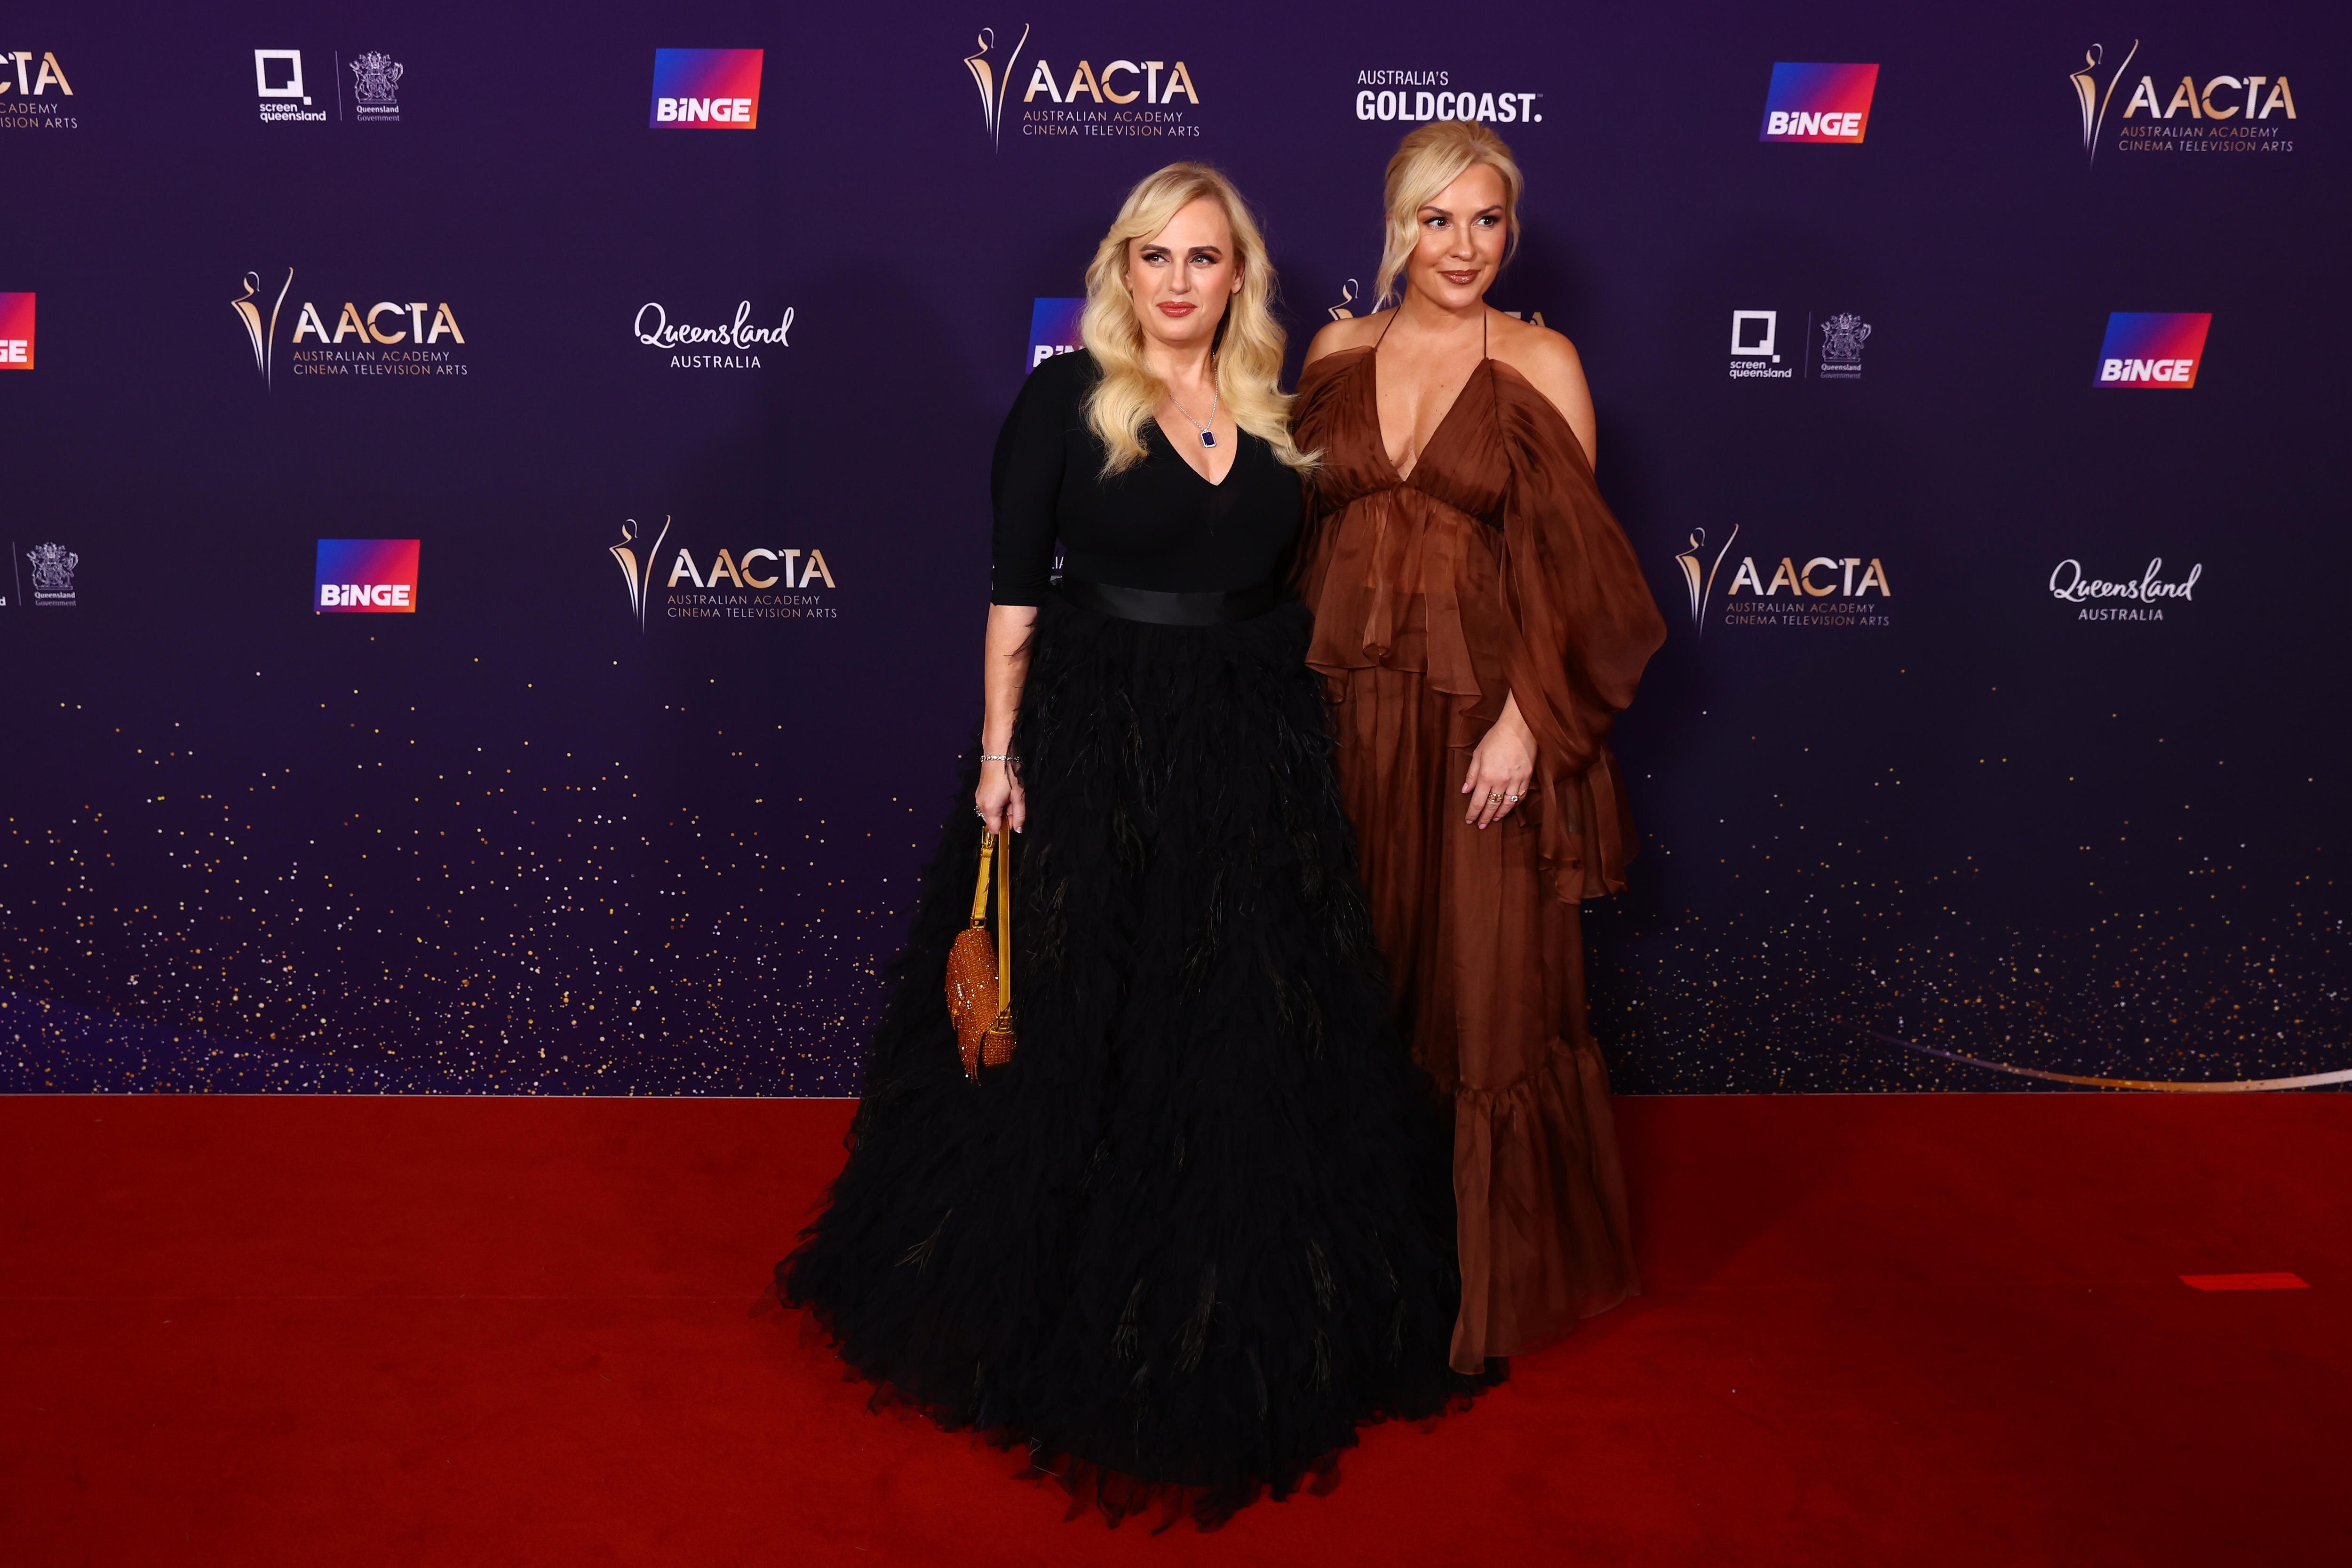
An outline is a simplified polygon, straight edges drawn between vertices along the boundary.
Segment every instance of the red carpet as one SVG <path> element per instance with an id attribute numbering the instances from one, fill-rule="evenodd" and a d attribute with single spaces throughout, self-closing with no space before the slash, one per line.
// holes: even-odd
<path id="1" fill-rule="evenodd" d="M 843 1103 L 225 1098 L 0 1099 L 0 1559 L 11 1564 L 1020 1563 L 2341 1563 L 2352 1553 L 2336 1499 L 2352 1450 L 2352 1098 L 2024 1096 L 1643 1100 L 1622 1104 L 1650 1296 L 1517 1365 L 1508 1388 L 1431 1430 L 1373 1428 L 1330 1495 L 1252 1508 L 1215 1536 L 1063 1521 L 1061 1494 L 1011 1481 L 1009 1458 L 885 1414 L 789 1324 L 746 1311 L 838 1160 Z M 2193 1289 L 2181 1277 L 2285 1275 L 2309 1288 Z"/>

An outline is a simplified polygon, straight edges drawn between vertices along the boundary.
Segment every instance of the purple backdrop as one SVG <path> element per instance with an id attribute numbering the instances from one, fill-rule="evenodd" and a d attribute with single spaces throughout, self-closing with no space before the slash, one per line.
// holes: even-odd
<path id="1" fill-rule="evenodd" d="M 587 5 L 556 17 L 450 5 L 17 9 L 0 100 L 10 218 L 0 255 L 0 425 L 6 448 L 0 1088 L 849 1093 L 860 1036 L 976 712 L 990 441 L 1126 185 L 1177 156 L 1218 162 L 1263 210 L 1298 350 L 1332 309 L 1365 310 L 1396 112 L 1491 114 L 1529 175 L 1524 248 L 1493 296 L 1577 341 L 1600 405 L 1600 474 L 1675 628 L 1619 738 L 1646 846 L 1629 896 L 1589 908 L 1598 1023 L 1622 1088 L 1684 1090 L 2031 1086 L 1925 1050 L 2084 1078 L 2226 1080 L 2345 1072 L 2343 772 L 2344 361 L 2341 8 L 2009 5 L 1899 18 L 1874 5 L 1259 9 L 1214 25 L 1151 9 Z M 414 610 L 320 614 L 320 541 L 415 540 Z"/>

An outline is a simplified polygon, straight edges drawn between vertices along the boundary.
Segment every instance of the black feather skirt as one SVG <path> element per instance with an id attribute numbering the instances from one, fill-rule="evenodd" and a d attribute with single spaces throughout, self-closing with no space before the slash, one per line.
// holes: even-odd
<path id="1" fill-rule="evenodd" d="M 1361 1423 L 1432 1416 L 1501 1375 L 1462 1378 L 1446 1366 L 1458 1300 L 1447 1121 L 1398 1037 L 1357 875 L 1354 841 L 1333 780 L 1325 700 L 1304 662 L 1308 617 L 1291 603 L 1245 621 L 1196 628 L 1115 620 L 1054 601 L 1040 610 L 1016 737 L 1028 816 L 1012 852 L 1017 1056 L 974 1084 L 963 1076 L 942 993 L 948 950 L 969 916 L 981 828 L 970 804 L 977 747 L 940 840 L 866 1065 L 865 1091 L 828 1205 L 777 1272 L 778 1295 L 812 1311 L 850 1366 L 947 1426 L 987 1433 L 1117 1521 L 1139 1510 L 1214 1524 L 1258 1496 L 1327 1484 Z"/>

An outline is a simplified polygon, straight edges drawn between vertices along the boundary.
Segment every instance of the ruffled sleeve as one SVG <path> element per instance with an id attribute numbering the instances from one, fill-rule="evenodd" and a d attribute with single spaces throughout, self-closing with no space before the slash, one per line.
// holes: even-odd
<path id="1" fill-rule="evenodd" d="M 1664 642 L 1665 626 L 1624 532 L 1601 499 L 1583 448 L 1548 399 L 1512 375 L 1498 375 L 1498 414 L 1509 472 L 1502 500 L 1503 653 L 1508 685 L 1536 741 L 1540 862 L 1559 898 L 1567 902 L 1622 890 L 1635 841 L 1619 771 L 1604 742 L 1618 712 L 1630 705 L 1646 662 Z"/>

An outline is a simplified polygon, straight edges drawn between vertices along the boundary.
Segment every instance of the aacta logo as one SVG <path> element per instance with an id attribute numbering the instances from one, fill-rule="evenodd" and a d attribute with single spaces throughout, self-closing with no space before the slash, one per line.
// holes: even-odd
<path id="1" fill-rule="evenodd" d="M 0 129 L 76 130 L 79 119 L 62 114 L 62 102 L 33 100 L 73 97 L 74 91 L 53 51 L 0 50 Z"/>
<path id="2" fill-rule="evenodd" d="M 2289 78 L 2247 72 L 2214 74 L 2202 80 L 2185 73 L 2167 96 L 2152 73 L 2138 76 L 2116 118 L 2119 126 L 2112 150 L 2124 153 L 2200 152 L 2289 153 L 2295 144 L 2285 133 L 2298 116 Z M 2084 51 L 2084 66 L 2068 78 L 2074 92 L 2086 162 L 2095 166 L 2116 90 L 2126 81 L 2141 44 L 2136 38 L 2119 63 L 2108 69 L 2105 45 L 2095 43 Z"/>
<path id="3" fill-rule="evenodd" d="M 1859 144 L 1864 140 L 1878 68 L 1877 64 L 1802 63 L 1778 62 L 1773 66 L 1760 141 Z"/>
<path id="4" fill-rule="evenodd" d="M 36 331 L 36 294 L 32 292 L 0 292 L 0 370 L 32 370 L 35 366 Z"/>
<path id="5" fill-rule="evenodd" d="M 1030 66 L 1020 98 L 1023 136 L 1193 137 L 1201 133 L 1179 101 L 1197 110 L 1202 100 L 1185 61 L 1112 59 L 1098 68 L 1084 58 L 1065 75 L 1042 56 Z M 977 50 L 962 58 L 980 93 L 985 133 L 999 146 L 1004 112 L 1012 99 L 1022 53 L 1028 44 L 1031 30 L 1024 25 L 1020 37 L 1000 61 L 995 58 L 996 30 L 983 27 L 976 37 Z"/>
<path id="6" fill-rule="evenodd" d="M 313 608 L 319 613 L 412 613 L 415 612 L 420 543 L 418 540 L 321 539 L 318 541 Z"/>
<path id="7" fill-rule="evenodd" d="M 1040 298 L 1034 300 L 1026 369 L 1032 371 L 1050 358 L 1059 354 L 1076 352 L 1082 348 L 1081 320 L 1087 300 L 1083 298 Z"/>
<path id="8" fill-rule="evenodd" d="M 656 49 L 651 128 L 756 129 L 763 55 L 762 49 Z"/>
<path id="9" fill-rule="evenodd" d="M 2192 389 L 2211 320 L 2210 313 L 2115 312 L 2110 314 L 2094 384 L 2102 388 Z"/>
<path id="10" fill-rule="evenodd" d="M 294 316 L 289 342 L 293 374 L 380 377 L 390 376 L 466 375 L 468 370 L 456 353 L 467 341 L 448 302 L 387 300 L 362 309 L 353 301 L 343 302 L 331 325 L 314 301 L 301 300 Z M 246 273 L 241 293 L 228 303 L 246 331 L 257 371 L 267 385 L 274 384 L 274 363 L 278 328 L 295 273 L 291 267 L 273 297 L 257 273 Z"/>

